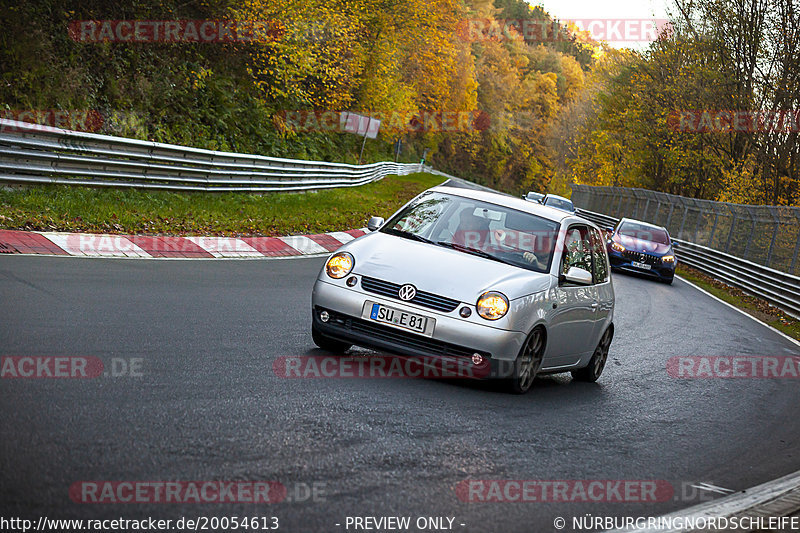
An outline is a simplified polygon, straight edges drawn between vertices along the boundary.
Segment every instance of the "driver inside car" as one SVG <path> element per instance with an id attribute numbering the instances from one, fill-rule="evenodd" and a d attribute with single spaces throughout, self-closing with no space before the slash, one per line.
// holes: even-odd
<path id="1" fill-rule="evenodd" d="M 536 235 L 522 231 L 507 229 L 495 229 L 492 233 L 492 237 L 498 249 L 504 249 L 520 253 L 521 251 L 521 258 L 527 263 L 532 265 L 537 268 L 541 268 L 544 266 L 538 257 L 535 252 L 536 246 Z"/>

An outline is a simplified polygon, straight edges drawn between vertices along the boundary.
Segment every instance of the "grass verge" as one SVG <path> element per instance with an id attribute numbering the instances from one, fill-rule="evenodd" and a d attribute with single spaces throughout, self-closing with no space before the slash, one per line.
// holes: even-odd
<path id="1" fill-rule="evenodd" d="M 779 309 L 769 305 L 766 301 L 748 294 L 738 289 L 713 279 L 698 271 L 684 265 L 679 264 L 677 268 L 677 274 L 724 301 L 729 303 L 795 339 L 800 341 L 800 321 L 785 313 Z"/>
<path id="2" fill-rule="evenodd" d="M 0 190 L 0 229 L 125 234 L 213 235 L 227 236 L 250 235 L 275 236 L 306 233 L 316 233 L 364 227 L 370 215 L 386 217 L 420 192 L 444 181 L 442 177 L 424 173 L 417 173 L 406 176 L 389 176 L 378 182 L 356 187 L 324 190 L 306 193 L 182 193 L 128 189 L 109 189 L 48 185 Z"/>

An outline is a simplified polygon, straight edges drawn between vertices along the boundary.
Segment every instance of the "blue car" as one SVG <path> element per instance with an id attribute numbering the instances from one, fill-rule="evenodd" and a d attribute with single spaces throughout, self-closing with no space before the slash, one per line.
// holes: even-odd
<path id="1" fill-rule="evenodd" d="M 679 245 L 671 240 L 668 232 L 665 228 L 641 221 L 624 218 L 613 228 L 607 228 L 608 237 L 607 246 L 611 269 L 615 271 L 626 271 L 644 275 L 670 285 L 673 281 L 677 260 L 674 254 L 674 248 Z"/>

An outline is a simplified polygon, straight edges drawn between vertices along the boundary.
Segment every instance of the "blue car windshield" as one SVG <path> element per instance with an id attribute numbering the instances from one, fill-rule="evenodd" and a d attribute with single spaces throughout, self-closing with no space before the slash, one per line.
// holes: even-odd
<path id="1" fill-rule="evenodd" d="M 381 232 L 452 249 L 537 272 L 549 272 L 560 224 L 528 213 L 500 205 L 432 191 L 422 196 L 382 226 Z"/>
<path id="2" fill-rule="evenodd" d="M 573 205 L 570 201 L 553 198 L 547 198 L 545 204 L 545 205 L 563 210 L 573 212 Z"/>
<path id="3" fill-rule="evenodd" d="M 652 226 L 625 221 L 620 227 L 618 233 L 622 236 L 632 237 L 641 240 L 663 244 L 669 244 L 670 242 L 667 232 L 662 229 Z"/>

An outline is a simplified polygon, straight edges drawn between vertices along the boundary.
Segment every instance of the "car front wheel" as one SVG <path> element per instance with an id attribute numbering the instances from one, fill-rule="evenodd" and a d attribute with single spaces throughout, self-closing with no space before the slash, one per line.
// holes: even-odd
<path id="1" fill-rule="evenodd" d="M 524 345 L 514 364 L 513 376 L 509 379 L 510 391 L 516 394 L 525 394 L 531 387 L 533 382 L 541 367 L 545 349 L 545 333 L 543 328 L 537 327 L 531 332 Z"/>
<path id="2" fill-rule="evenodd" d="M 588 365 L 584 368 L 571 372 L 573 379 L 586 382 L 595 382 L 601 375 L 606 363 L 608 357 L 609 349 L 613 336 L 612 329 L 609 327 L 601 338 Z"/>

